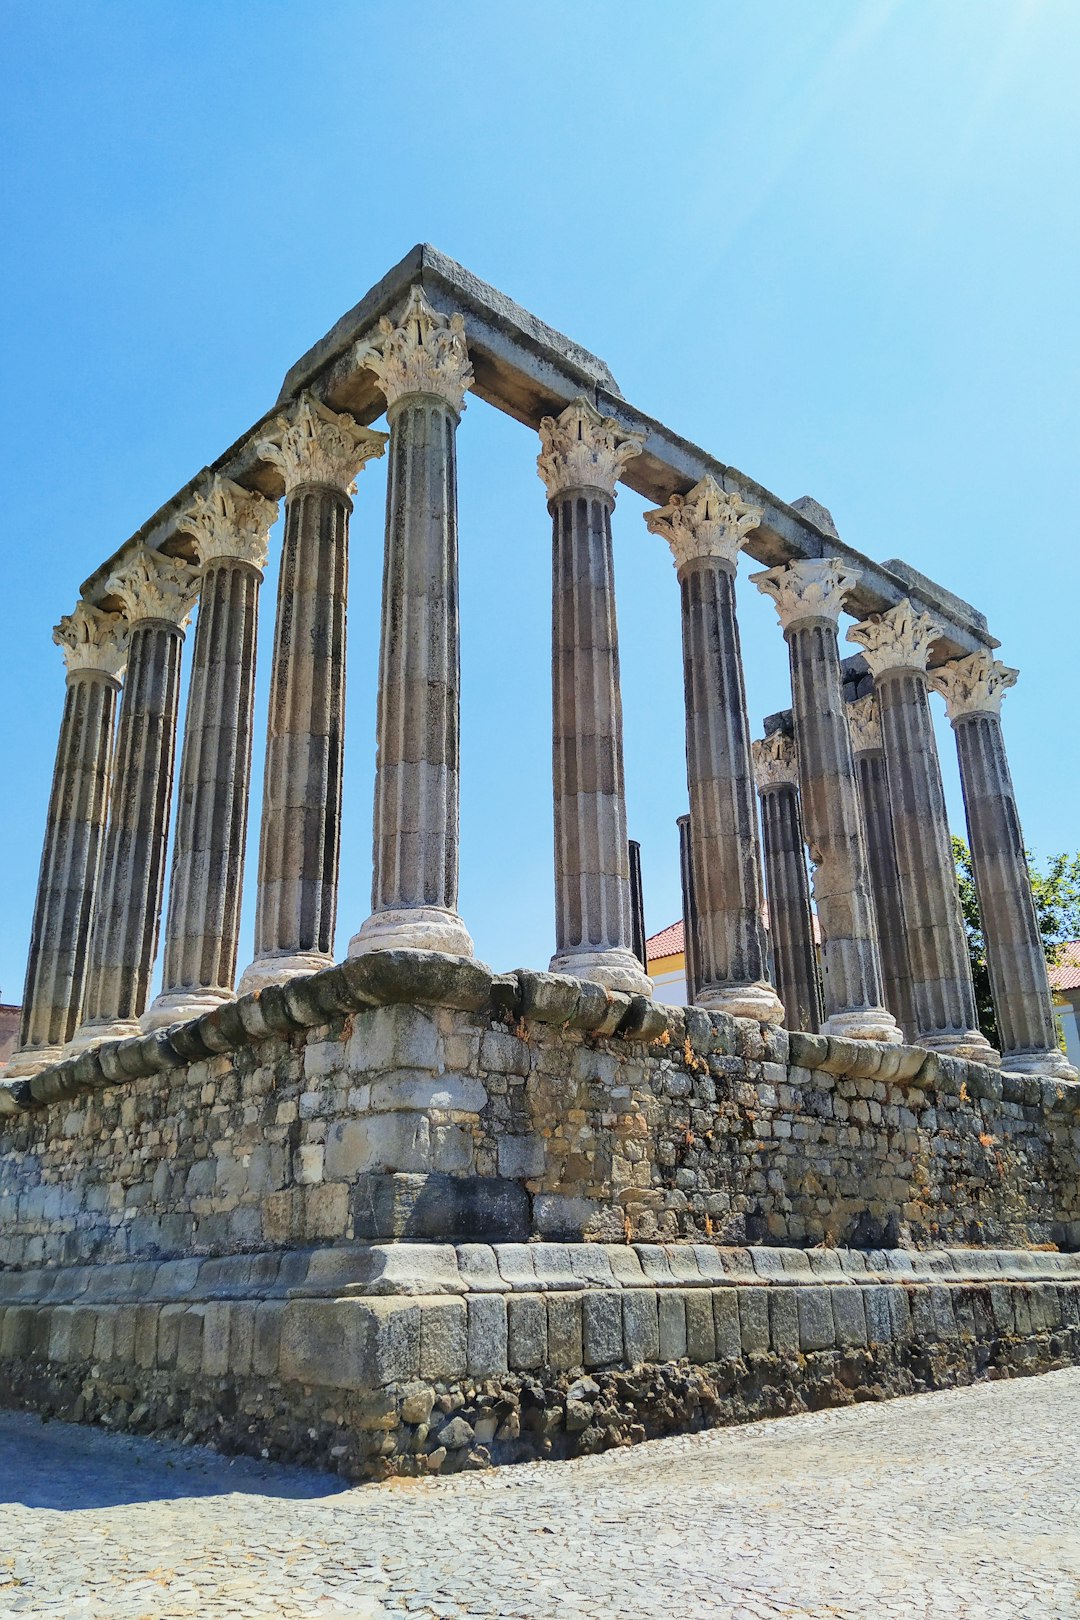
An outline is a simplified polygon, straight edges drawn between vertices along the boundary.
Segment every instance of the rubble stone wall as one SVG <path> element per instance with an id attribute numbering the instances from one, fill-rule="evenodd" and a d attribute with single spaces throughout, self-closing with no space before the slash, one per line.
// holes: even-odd
<path id="1" fill-rule="evenodd" d="M 0 1265 L 20 1267 L 230 1253 L 383 1237 L 634 1240 L 909 1247 L 949 1244 L 1080 1247 L 1080 1087 L 1006 1075 L 916 1050 L 790 1034 L 694 1009 L 671 1009 L 546 974 L 493 977 L 480 968 L 401 952 L 377 982 L 362 961 L 233 1005 L 180 1030 L 106 1047 L 8 1090 L 0 1120 Z"/>

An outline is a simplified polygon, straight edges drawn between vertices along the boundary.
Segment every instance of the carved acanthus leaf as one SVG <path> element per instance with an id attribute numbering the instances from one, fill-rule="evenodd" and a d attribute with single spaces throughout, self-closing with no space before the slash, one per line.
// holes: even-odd
<path id="1" fill-rule="evenodd" d="M 124 562 L 105 582 L 104 594 L 121 598 L 130 626 L 144 619 L 159 619 L 167 621 L 182 629 L 186 627 L 199 590 L 200 572 L 198 568 L 143 547 L 130 559 Z"/>
<path id="2" fill-rule="evenodd" d="M 981 713 L 999 714 L 1005 691 L 1016 684 L 1019 672 L 993 657 L 992 652 L 975 653 L 929 671 L 929 685 L 945 698 L 949 719 L 954 720 L 968 714 Z"/>
<path id="3" fill-rule="evenodd" d="M 782 785 L 798 786 L 798 775 L 796 746 L 793 738 L 780 731 L 756 741 L 751 744 L 756 784 L 760 791 Z"/>
<path id="4" fill-rule="evenodd" d="M 227 478 L 216 475 L 207 493 L 198 492 L 189 508 L 176 519 L 176 527 L 195 536 L 203 569 L 221 560 L 234 560 L 248 563 L 259 569 L 265 568 L 269 550 L 269 531 L 278 516 L 278 504 L 258 493 L 243 488 Z"/>
<path id="5" fill-rule="evenodd" d="M 122 678 L 127 660 L 127 624 L 122 614 L 107 611 L 80 600 L 71 614 L 63 616 L 53 631 L 53 641 L 61 647 L 67 671 L 100 671 L 116 679 Z"/>
<path id="6" fill-rule="evenodd" d="M 858 575 L 845 563 L 836 557 L 799 560 L 751 575 L 750 579 L 764 593 L 774 600 L 782 628 L 786 631 L 791 625 L 808 618 L 825 618 L 837 623 L 847 595 L 858 585 Z"/>
<path id="7" fill-rule="evenodd" d="M 464 410 L 464 396 L 474 380 L 466 343 L 464 320 L 460 312 L 447 316 L 433 310 L 420 287 L 413 287 L 398 323 L 384 316 L 379 320 L 379 336 L 355 345 L 352 357 L 355 365 L 373 372 L 386 399 L 388 409 L 404 396 L 429 393 L 445 400 L 459 414 Z"/>
<path id="8" fill-rule="evenodd" d="M 354 478 L 369 459 L 381 457 L 388 435 L 359 426 L 350 415 L 333 413 L 310 395 L 305 395 L 278 421 L 277 432 L 256 444 L 257 454 L 281 469 L 287 496 L 296 488 L 308 484 L 330 486 L 352 496 L 355 491 Z"/>
<path id="9" fill-rule="evenodd" d="M 701 558 L 717 559 L 734 566 L 750 532 L 759 526 L 763 515 L 761 509 L 724 490 L 711 475 L 707 475 L 685 495 L 673 495 L 666 506 L 648 511 L 644 515 L 648 530 L 664 537 L 671 547 L 677 572 L 690 561 Z"/>
<path id="10" fill-rule="evenodd" d="M 942 634 L 940 628 L 929 614 L 917 612 L 909 599 L 905 598 L 894 607 L 849 628 L 846 639 L 862 648 L 864 658 L 875 678 L 887 672 L 902 669 L 926 670 L 931 644 Z"/>
<path id="11" fill-rule="evenodd" d="M 847 712 L 853 749 L 856 753 L 882 749 L 882 740 L 876 695 L 871 693 L 866 696 L 847 705 Z"/>
<path id="12" fill-rule="evenodd" d="M 616 484 L 626 464 L 642 452 L 645 435 L 628 432 L 613 418 L 605 417 L 583 396 L 567 406 L 557 418 L 546 417 L 541 420 L 539 431 L 542 448 L 537 460 L 537 469 L 551 500 L 570 489 L 596 488 L 613 497 Z"/>

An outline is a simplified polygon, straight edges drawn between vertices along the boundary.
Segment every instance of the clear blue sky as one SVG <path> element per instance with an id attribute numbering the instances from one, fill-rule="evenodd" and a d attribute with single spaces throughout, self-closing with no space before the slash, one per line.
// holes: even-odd
<path id="1" fill-rule="evenodd" d="M 426 239 L 604 358 L 633 402 L 789 499 L 809 492 L 831 508 L 843 538 L 875 558 L 900 555 L 983 609 L 1023 679 L 1005 703 L 1006 728 L 1028 841 L 1039 855 L 1077 846 L 1077 475 L 1080 5 L 1060 0 L 679 0 L 679 4 L 397 0 L 381 5 L 341 0 L 7 0 L 0 12 L 5 457 L 2 614 L 0 992 L 19 997 L 64 678 L 49 631 L 91 569 L 272 402 L 286 369 L 414 243 Z M 533 434 L 473 400 L 459 431 L 463 625 L 462 912 L 493 966 L 545 965 L 552 946 L 549 672 L 549 532 Z M 675 820 L 685 805 L 677 588 L 665 543 L 644 530 L 639 499 L 625 491 L 615 516 L 631 832 L 643 843 L 648 924 L 656 930 L 679 912 Z M 346 802 L 338 952 L 369 910 L 371 799 L 383 468 L 363 472 L 352 536 Z M 752 724 L 788 701 L 786 656 L 772 610 L 743 580 L 739 592 Z M 275 577 L 265 586 L 258 727 L 263 728 Z M 962 826 L 951 743 L 942 733 L 954 824 Z M 252 954 L 249 903 L 240 966 Z"/>

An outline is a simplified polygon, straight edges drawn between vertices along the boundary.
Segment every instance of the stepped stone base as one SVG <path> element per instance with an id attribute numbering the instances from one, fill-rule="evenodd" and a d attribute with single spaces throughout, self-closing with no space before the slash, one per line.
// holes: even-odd
<path id="1" fill-rule="evenodd" d="M 0 1273 L 0 1399 L 4 1404 L 135 1431 L 182 1435 L 230 1450 L 325 1466 L 357 1479 L 419 1474 L 594 1452 L 656 1436 L 1080 1363 L 1080 1257 L 1038 1252 L 724 1249 L 703 1245 L 396 1243 Z"/>

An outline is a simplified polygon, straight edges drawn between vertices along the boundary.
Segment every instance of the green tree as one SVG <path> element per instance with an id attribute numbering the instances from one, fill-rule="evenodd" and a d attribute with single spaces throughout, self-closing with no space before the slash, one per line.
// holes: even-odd
<path id="1" fill-rule="evenodd" d="M 1080 938 L 1080 854 L 1070 856 L 1062 854 L 1050 858 L 1044 871 L 1040 871 L 1029 853 L 1027 859 L 1039 928 L 1048 965 L 1055 965 L 1063 942 Z M 952 840 L 975 993 L 980 1029 L 993 1046 L 998 1047 L 998 1036 L 986 959 L 985 940 L 976 892 L 970 851 L 963 839 L 954 836 Z"/>

